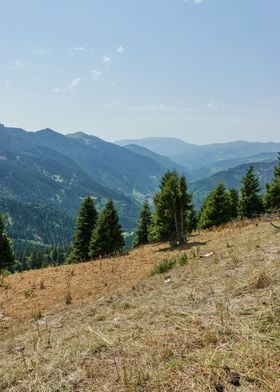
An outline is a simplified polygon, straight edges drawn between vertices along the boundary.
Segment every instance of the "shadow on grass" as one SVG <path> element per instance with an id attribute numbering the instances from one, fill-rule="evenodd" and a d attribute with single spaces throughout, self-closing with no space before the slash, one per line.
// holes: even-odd
<path id="1" fill-rule="evenodd" d="M 197 247 L 206 245 L 209 242 L 207 241 L 202 242 L 194 241 L 189 241 L 191 242 L 187 242 L 186 244 L 175 247 L 169 246 L 162 248 L 156 251 L 159 252 L 163 252 L 181 250 L 188 250 L 194 247 Z"/>

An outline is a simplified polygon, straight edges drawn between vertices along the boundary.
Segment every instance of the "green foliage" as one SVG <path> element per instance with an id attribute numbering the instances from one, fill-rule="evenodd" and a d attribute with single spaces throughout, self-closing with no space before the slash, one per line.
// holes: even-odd
<path id="1" fill-rule="evenodd" d="M 160 241 L 168 241 L 173 245 L 183 244 L 186 240 L 188 212 L 191 210 L 191 195 L 187 193 L 187 186 L 185 176 L 180 176 L 174 171 L 171 172 L 167 172 L 162 178 L 160 186 L 160 190 L 156 195 L 154 199 L 156 209 L 155 214 L 152 220 L 153 224 L 157 227 L 151 229 L 155 237 L 156 235 Z"/>
<path id="2" fill-rule="evenodd" d="M 174 267 L 176 263 L 176 258 L 171 258 L 160 261 L 158 264 L 156 264 L 152 270 L 150 275 L 153 276 L 157 274 L 163 274 L 165 273 Z"/>
<path id="3" fill-rule="evenodd" d="M 242 186 L 241 187 L 241 196 L 239 204 L 239 214 L 240 218 L 251 218 L 262 213 L 263 212 L 263 208 L 261 196 L 259 195 L 260 189 L 259 181 L 254 172 L 253 166 L 250 166 L 247 171 L 241 182 Z"/>
<path id="4" fill-rule="evenodd" d="M 265 207 L 269 212 L 278 211 L 280 210 L 280 151 L 278 154 L 278 162 L 274 169 L 274 177 L 271 183 L 266 185 L 266 192 L 264 196 L 264 205 Z"/>
<path id="5" fill-rule="evenodd" d="M 187 253 L 183 252 L 185 253 L 180 254 L 177 259 L 177 262 L 179 266 L 183 266 L 187 264 L 188 262 L 188 258 Z"/>
<path id="6" fill-rule="evenodd" d="M 92 233 L 90 242 L 89 253 L 90 257 L 96 257 L 104 255 L 117 254 L 115 253 L 121 252 L 124 246 L 124 239 L 122 233 L 121 226 L 119 223 L 119 219 L 118 214 L 111 199 L 109 199 L 103 209 L 100 213 L 95 227 Z"/>
<path id="7" fill-rule="evenodd" d="M 12 251 L 10 242 L 5 233 L 4 232 L 4 225 L 3 220 L 1 214 L 0 215 L 0 271 L 7 269 L 10 269 L 14 263 L 15 260 L 14 255 Z"/>
<path id="8" fill-rule="evenodd" d="M 76 224 L 76 230 L 74 236 L 73 247 L 68 259 L 69 263 L 86 261 L 90 258 L 89 251 L 90 242 L 92 233 L 96 224 L 98 214 L 97 213 L 92 197 L 86 196 L 82 202 L 81 205 Z"/>
<path id="9" fill-rule="evenodd" d="M 224 184 L 219 184 L 208 196 L 202 206 L 199 219 L 199 228 L 208 228 L 212 226 L 217 226 L 226 223 L 230 221 L 232 217 L 231 212 L 232 205 L 231 204 L 231 199 L 230 194 L 225 188 Z"/>
<path id="10" fill-rule="evenodd" d="M 150 241 L 148 240 L 149 234 L 149 228 L 151 224 L 151 212 L 149 206 L 147 202 L 145 202 L 143 207 L 140 213 L 140 217 L 138 223 L 135 233 L 133 241 L 133 246 L 136 247 L 140 245 L 146 244 Z"/>
<path id="11" fill-rule="evenodd" d="M 187 219 L 187 229 L 188 233 L 191 233 L 197 229 L 198 223 L 198 219 L 197 212 L 195 209 L 193 204 L 190 204 L 190 208 L 188 212 Z"/>
<path id="12" fill-rule="evenodd" d="M 229 190 L 229 193 L 231 205 L 231 218 L 233 219 L 237 219 L 238 215 L 239 198 L 239 194 L 237 190 L 238 189 L 233 188 Z"/>

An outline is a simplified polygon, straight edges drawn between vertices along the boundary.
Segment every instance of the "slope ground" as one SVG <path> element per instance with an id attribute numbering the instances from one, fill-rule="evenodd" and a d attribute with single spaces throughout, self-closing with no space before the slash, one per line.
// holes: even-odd
<path id="1" fill-rule="evenodd" d="M 274 229 L 268 222 L 254 221 L 232 224 L 220 229 L 205 231 L 191 237 L 187 249 L 173 252 L 168 249 L 166 244 L 149 246 L 137 249 L 125 257 L 21 273 L 8 277 L 0 291 L 0 391 L 7 391 L 215 391 L 219 383 L 227 391 L 235 391 L 236 372 L 240 378 L 239 391 L 280 391 L 280 230 Z M 188 253 L 187 265 L 174 267 L 167 275 L 148 277 L 153 265 L 166 258 L 177 256 L 183 252 Z"/>

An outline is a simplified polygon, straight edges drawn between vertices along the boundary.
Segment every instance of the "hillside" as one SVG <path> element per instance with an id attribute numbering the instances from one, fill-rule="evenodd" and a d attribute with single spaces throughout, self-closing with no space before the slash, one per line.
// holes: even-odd
<path id="1" fill-rule="evenodd" d="M 280 152 L 280 143 L 264 142 L 255 142 L 239 141 L 224 143 L 216 143 L 204 145 L 198 145 L 187 143 L 182 140 L 174 138 L 145 138 L 143 139 L 123 140 L 116 142 L 123 146 L 128 145 L 132 143 L 136 145 L 145 147 L 159 154 L 165 155 L 173 161 L 181 165 L 185 166 L 190 175 L 194 180 L 214 174 L 215 171 L 219 171 L 235 167 L 247 163 L 263 161 L 264 157 L 269 155 L 273 160 L 279 150 Z"/>
<path id="2" fill-rule="evenodd" d="M 171 252 L 165 244 L 151 245 L 136 250 L 124 257 L 20 273 L 6 278 L 4 287 L 0 288 L 0 365 L 0 390 L 9 392 L 46 391 L 164 391 L 214 391 L 218 384 L 223 385 L 226 391 L 237 391 L 236 387 L 230 384 L 240 376 L 240 391 L 278 391 L 280 387 L 279 334 L 280 232 L 264 221 L 239 222 L 211 231 L 203 231 L 192 236 L 186 250 Z M 179 255 L 186 252 L 189 259 L 186 265 L 174 268 L 164 275 L 148 276 L 154 265 L 161 260 Z"/>
<path id="3" fill-rule="evenodd" d="M 267 183 L 271 182 L 273 175 L 274 168 L 277 163 L 276 161 L 270 161 L 266 162 L 257 162 L 246 164 L 241 165 L 230 169 L 229 170 L 221 171 L 209 177 L 204 178 L 190 183 L 189 186 L 190 191 L 193 193 L 193 201 L 196 207 L 200 208 L 203 202 L 208 194 L 214 187 L 220 183 L 224 183 L 227 188 L 235 188 L 240 189 L 242 177 L 245 175 L 248 168 L 251 164 L 254 168 L 254 170 L 260 182 L 261 191 L 264 192 Z"/>
<path id="4" fill-rule="evenodd" d="M 93 195 L 96 199 L 97 207 L 101 208 L 107 198 L 112 197 L 116 203 L 124 230 L 130 230 L 134 227 L 138 215 L 139 203 L 147 195 L 151 195 L 156 191 L 162 174 L 166 171 L 166 167 L 150 157 L 142 155 L 92 136 L 79 132 L 66 136 L 49 129 L 42 130 L 37 132 L 30 132 L 17 128 L 10 128 L 0 125 L 0 208 L 5 214 L 5 221 L 8 233 L 13 239 L 22 239 L 33 240 L 41 238 L 44 242 L 51 237 L 48 228 L 44 227 L 44 235 L 42 231 L 42 223 L 35 219 L 28 219 L 27 213 L 40 205 L 42 209 L 52 221 L 47 224 L 49 228 L 60 228 L 54 232 L 57 243 L 68 241 L 73 228 L 73 222 L 82 199 L 86 195 Z M 21 227 L 27 227 L 23 235 Z M 20 205 L 23 212 L 19 217 Z M 11 207 L 16 204 L 16 210 Z M 51 214 L 54 209 L 57 213 Z M 16 223 L 20 221 L 21 226 Z"/>

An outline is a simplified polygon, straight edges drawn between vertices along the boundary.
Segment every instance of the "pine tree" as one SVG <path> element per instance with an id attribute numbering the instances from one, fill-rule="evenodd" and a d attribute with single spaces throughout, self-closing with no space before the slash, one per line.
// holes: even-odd
<path id="1" fill-rule="evenodd" d="M 278 154 L 278 162 L 274 169 L 274 177 L 271 183 L 266 185 L 266 192 L 264 196 L 264 204 L 266 209 L 270 212 L 276 211 L 280 211 L 280 151 Z"/>
<path id="2" fill-rule="evenodd" d="M 89 196 L 86 196 L 82 202 L 77 219 L 76 224 L 76 230 L 74 234 L 73 242 L 73 246 L 69 256 L 68 256 L 67 260 L 69 263 L 86 261 L 90 258 L 89 253 L 89 248 L 92 232 L 96 224 L 97 218 L 98 216 L 93 199 Z"/>
<path id="3" fill-rule="evenodd" d="M 111 199 L 109 199 L 104 207 L 101 211 L 91 237 L 89 253 L 91 258 L 97 257 L 101 255 L 107 255 L 114 254 L 121 251 L 124 245 L 124 241 L 120 224 L 118 214 Z"/>
<path id="4" fill-rule="evenodd" d="M 14 255 L 11 249 L 10 242 L 5 233 L 4 232 L 4 225 L 2 217 L 0 213 L 0 271 L 7 269 L 10 269 L 13 265 L 15 261 Z"/>
<path id="5" fill-rule="evenodd" d="M 187 186 L 185 176 L 180 176 L 174 171 L 170 172 L 167 172 L 162 178 L 160 186 L 160 190 L 156 195 L 154 199 L 156 210 L 155 215 L 152 220 L 156 226 L 151 230 L 158 234 L 158 239 L 162 241 L 168 241 L 173 245 L 185 244 L 186 240 L 188 211 L 189 212 L 191 204 L 191 195 L 187 193 Z"/>
<path id="6" fill-rule="evenodd" d="M 247 171 L 241 182 L 242 186 L 241 187 L 241 196 L 239 204 L 239 214 L 240 218 L 251 218 L 260 214 L 263 212 L 263 208 L 261 196 L 259 195 L 260 189 L 259 181 L 254 172 L 253 166 L 250 166 Z"/>
<path id="7" fill-rule="evenodd" d="M 207 197 L 201 208 L 199 220 L 199 228 L 208 228 L 212 226 L 217 226 L 226 223 L 230 221 L 232 217 L 231 204 L 231 200 L 229 192 L 225 188 L 224 184 L 220 183 L 215 188 Z"/>
<path id="8" fill-rule="evenodd" d="M 149 232 L 149 228 L 151 224 L 151 212 L 149 206 L 147 202 L 145 202 L 142 209 L 140 213 L 140 215 L 136 230 L 134 236 L 133 242 L 133 246 L 136 247 L 140 245 L 146 244 L 150 241 L 148 240 Z"/>
<path id="9" fill-rule="evenodd" d="M 237 190 L 238 189 L 233 188 L 229 190 L 230 199 L 231 203 L 231 218 L 233 219 L 237 219 L 238 215 L 239 198 L 239 194 Z"/>

